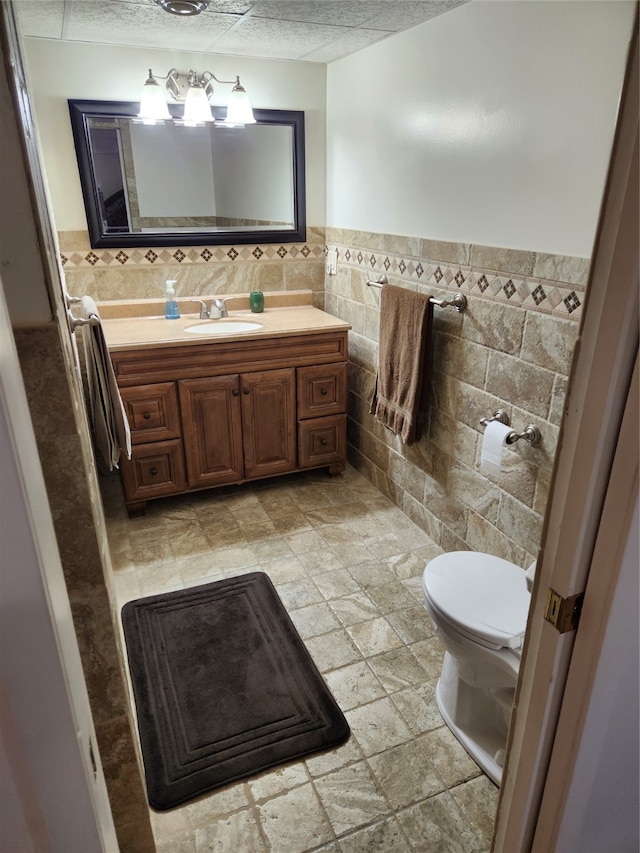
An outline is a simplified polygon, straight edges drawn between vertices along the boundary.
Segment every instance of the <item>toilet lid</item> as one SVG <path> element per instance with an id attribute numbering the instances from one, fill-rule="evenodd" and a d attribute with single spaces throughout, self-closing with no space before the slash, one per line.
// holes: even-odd
<path id="1" fill-rule="evenodd" d="M 476 552 L 452 552 L 433 559 L 427 566 L 423 575 L 423 588 L 430 602 L 452 625 L 459 626 L 462 632 L 497 647 L 519 648 L 525 629 L 531 594 L 527 590 L 524 570 L 503 559 Z"/>

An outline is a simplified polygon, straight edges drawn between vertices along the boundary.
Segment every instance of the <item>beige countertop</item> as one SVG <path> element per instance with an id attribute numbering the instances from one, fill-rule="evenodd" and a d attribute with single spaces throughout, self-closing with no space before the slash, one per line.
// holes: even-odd
<path id="1" fill-rule="evenodd" d="M 178 299 L 182 314 L 181 318 L 176 320 L 166 320 L 163 314 L 143 313 L 163 310 L 163 303 L 140 300 L 129 303 L 123 302 L 120 311 L 107 303 L 98 306 L 108 347 L 112 352 L 140 348 L 154 348 L 204 344 L 242 340 L 250 341 L 272 337 L 296 336 L 320 332 L 345 331 L 351 328 L 350 324 L 310 305 L 310 291 L 308 303 L 304 304 L 306 293 L 299 291 L 291 294 L 291 301 L 299 304 L 288 305 L 284 304 L 287 294 L 278 294 L 278 298 L 269 298 L 270 294 L 265 293 L 265 310 L 261 313 L 252 313 L 248 307 L 248 295 L 240 295 L 228 298 L 228 321 L 236 321 L 260 323 L 260 328 L 254 331 L 228 334 L 195 334 L 185 331 L 188 326 L 203 325 L 217 330 L 225 325 L 225 320 L 200 320 L 196 305 L 191 300 Z M 210 296 L 204 300 L 209 304 Z"/>

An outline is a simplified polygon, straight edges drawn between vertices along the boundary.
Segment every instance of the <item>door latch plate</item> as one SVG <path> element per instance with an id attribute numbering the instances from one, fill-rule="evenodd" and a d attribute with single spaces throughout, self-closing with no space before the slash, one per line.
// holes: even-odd
<path id="1" fill-rule="evenodd" d="M 558 594 L 554 589 L 548 588 L 544 614 L 545 620 L 551 624 L 557 629 L 559 633 L 565 633 L 577 629 L 579 623 L 580 615 L 584 598 L 584 593 L 579 593 L 575 595 L 564 598 Z"/>

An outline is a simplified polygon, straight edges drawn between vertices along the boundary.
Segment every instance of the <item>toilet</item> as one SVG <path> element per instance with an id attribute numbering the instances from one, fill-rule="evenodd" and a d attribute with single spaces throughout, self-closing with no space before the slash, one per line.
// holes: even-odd
<path id="1" fill-rule="evenodd" d="M 435 623 L 437 635 L 446 649 L 442 672 L 436 688 L 437 705 L 446 724 L 468 752 L 496 784 L 500 785 L 509 722 L 519 668 L 530 601 L 530 593 L 535 563 L 527 571 L 503 559 L 483 553 L 461 551 L 444 554 L 430 561 L 423 574 L 424 605 Z"/>

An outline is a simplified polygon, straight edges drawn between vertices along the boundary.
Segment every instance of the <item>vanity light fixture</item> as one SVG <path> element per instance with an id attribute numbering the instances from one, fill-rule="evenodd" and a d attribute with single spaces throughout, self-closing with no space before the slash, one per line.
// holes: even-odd
<path id="1" fill-rule="evenodd" d="M 166 89 L 174 101 L 184 103 L 183 119 L 174 119 L 188 125 L 214 122 L 209 99 L 213 93 L 213 81 L 225 85 L 233 85 L 227 107 L 227 115 L 222 124 L 231 125 L 242 125 L 256 123 L 248 96 L 237 75 L 234 81 L 219 80 L 210 70 L 199 73 L 191 69 L 186 77 L 173 68 L 165 76 L 155 75 L 149 68 L 149 76 L 143 88 L 140 109 L 137 118 L 148 123 L 173 119 L 168 109 L 166 98 L 156 78 L 166 80 Z"/>

